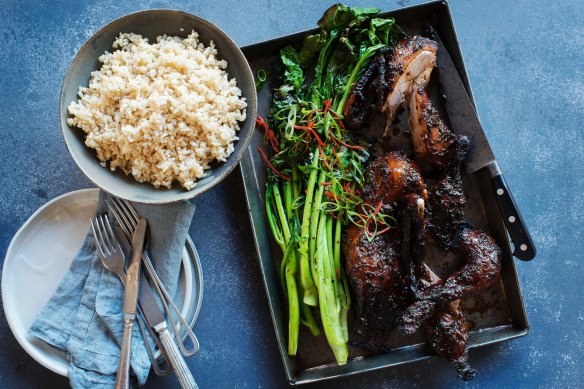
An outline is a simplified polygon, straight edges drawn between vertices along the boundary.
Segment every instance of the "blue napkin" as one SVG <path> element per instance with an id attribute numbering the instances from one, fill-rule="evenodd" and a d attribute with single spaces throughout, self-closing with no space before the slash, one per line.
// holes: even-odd
<path id="1" fill-rule="evenodd" d="M 72 388 L 113 388 L 119 359 L 123 328 L 123 316 L 122 311 L 124 291 L 122 283 L 116 275 L 104 268 L 97 254 L 93 235 L 90 231 L 55 293 L 39 314 L 29 331 L 30 335 L 39 338 L 54 347 L 65 351 L 69 360 L 69 380 Z M 148 220 L 150 236 L 149 253 L 159 276 L 171 296 L 176 292 L 183 249 L 195 208 L 191 203 L 184 201 L 175 203 L 160 205 L 133 204 L 137 212 Z M 145 383 L 150 369 L 150 361 L 137 323 L 134 327 L 132 343 L 131 368 L 141 386 Z M 105 200 L 108 195 L 100 191 L 97 214 L 108 212 Z M 153 341 L 149 337 L 148 341 L 153 345 Z M 115 220 L 111 214 L 110 220 Z"/>

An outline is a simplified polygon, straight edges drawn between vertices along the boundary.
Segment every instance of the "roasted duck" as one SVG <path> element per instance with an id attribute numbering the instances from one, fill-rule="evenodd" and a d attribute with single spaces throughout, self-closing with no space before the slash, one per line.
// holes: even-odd
<path id="1" fill-rule="evenodd" d="M 459 377 L 465 380 L 469 380 L 473 378 L 476 373 L 475 369 L 471 369 L 468 363 L 468 350 L 467 346 L 468 336 L 468 327 L 460 307 L 460 300 L 456 300 L 447 304 L 424 323 L 424 329 L 433 350 L 438 354 L 446 358 L 454 365 L 458 372 Z M 416 271 L 420 281 L 420 288 L 425 288 L 442 284 L 442 280 L 430 269 L 424 263 L 419 263 Z"/>
<path id="2" fill-rule="evenodd" d="M 394 49 L 387 65 L 387 80 L 390 90 L 385 100 L 382 111 L 386 112 L 388 124 L 394 121 L 396 114 L 404 104 L 411 93 L 412 89 L 412 82 L 428 69 L 432 69 L 435 66 L 437 45 L 435 41 L 418 35 L 415 35 L 404 40 Z"/>
<path id="3" fill-rule="evenodd" d="M 412 82 L 412 93 L 409 102 L 409 128 L 411 132 L 416 161 L 422 163 L 440 175 L 450 164 L 457 137 L 444 122 L 437 111 L 432 105 L 426 91 L 426 87 L 432 68 L 423 73 Z"/>
<path id="4" fill-rule="evenodd" d="M 362 227 L 351 225 L 347 231 L 344 246 L 347 273 L 357 305 L 357 317 L 350 340 L 353 345 L 357 345 L 370 349 L 380 349 L 395 322 L 395 317 L 401 315 L 409 299 L 408 278 L 404 272 L 400 255 L 402 248 L 402 235 L 406 238 L 409 246 L 409 231 L 395 229 L 370 241 Z M 412 206 L 417 207 L 416 199 L 427 196 L 424 182 L 416 165 L 401 152 L 390 152 L 375 160 L 367 170 L 367 183 L 364 187 L 364 201 L 374 206 L 382 204 L 382 209 L 397 209 L 401 204 L 406 211 Z M 401 220 L 412 217 L 408 212 L 404 212 Z M 411 225 L 404 220 L 400 225 Z"/>
<path id="5" fill-rule="evenodd" d="M 373 161 L 368 168 L 367 172 L 368 182 L 363 189 L 364 198 L 368 203 L 376 205 L 381 202 L 385 208 L 395 209 L 400 202 L 404 201 L 409 194 L 416 194 L 425 199 L 428 195 L 423 178 L 416 164 L 403 153 L 399 151 L 387 153 Z"/>
<path id="6" fill-rule="evenodd" d="M 420 36 L 413 36 L 401 42 L 392 52 L 380 52 L 372 60 L 350 94 L 343 114 L 346 127 L 359 130 L 368 124 L 370 114 L 374 109 L 386 111 L 388 129 L 401 107 L 407 106 L 415 163 L 400 151 L 389 152 L 374 160 L 367 169 L 367 183 L 363 188 L 363 197 L 366 204 L 397 217 L 398 227 L 383 235 L 368 239 L 362 228 L 353 225 L 348 228 L 343 249 L 346 257 L 347 274 L 357 303 L 358 312 L 351 340 L 352 344 L 379 350 L 397 321 L 407 335 L 423 327 L 434 352 L 451 360 L 461 378 L 469 381 L 476 373 L 468 364 L 468 327 L 460 307 L 461 299 L 481 293 L 494 285 L 500 276 L 501 264 L 501 251 L 492 237 L 485 232 L 472 228 L 464 219 L 465 196 L 462 183 L 462 168 L 469 146 L 468 138 L 453 133 L 433 106 L 426 91 L 436 58 L 436 41 Z M 439 278 L 425 263 L 428 235 L 432 236 L 435 243 L 444 251 L 456 251 L 464 264 L 444 279 Z M 427 191 L 423 174 L 435 181 Z"/>
<path id="7" fill-rule="evenodd" d="M 464 216 L 464 206 L 466 202 L 466 198 L 463 190 L 462 179 L 462 164 L 466 156 L 469 144 L 468 138 L 461 136 L 456 139 L 454 150 L 454 155 L 450 162 L 450 166 L 445 177 L 440 180 L 430 187 L 428 201 L 428 206 L 430 215 L 429 220 L 429 229 L 436 242 L 443 250 L 447 251 L 453 248 L 455 244 L 455 235 L 465 223 Z"/>
<path id="8" fill-rule="evenodd" d="M 371 112 L 375 109 L 386 112 L 387 122 L 391 124 L 400 108 L 404 106 L 411 92 L 412 82 L 423 73 L 429 78 L 429 72 L 435 66 L 437 45 L 435 41 L 421 36 L 416 35 L 402 41 L 391 51 L 387 50 L 381 51 L 373 58 L 354 87 L 349 96 L 343 112 L 345 125 L 349 128 L 358 130 L 367 126 Z"/>
<path id="9" fill-rule="evenodd" d="M 424 289 L 416 289 L 416 295 L 417 301 L 407 308 L 401 320 L 404 332 L 410 334 L 416 331 L 424 321 L 430 317 L 436 310 L 448 303 L 484 292 L 494 285 L 500 276 L 502 255 L 501 250 L 490 235 L 485 232 L 464 227 L 457 236 L 457 249 L 464 262 L 462 266 L 445 279 L 444 283 L 431 286 Z"/>
<path id="10" fill-rule="evenodd" d="M 350 337 L 350 344 L 372 350 L 380 350 L 394 325 L 396 316 L 405 309 L 407 292 L 401 261 L 399 255 L 401 240 L 400 236 L 394 231 L 377 237 L 370 242 L 362 228 L 352 225 L 347 230 L 343 248 L 346 260 L 346 271 L 356 304 L 357 313 L 353 331 Z"/>
<path id="11" fill-rule="evenodd" d="M 459 377 L 467 381 L 472 379 L 477 372 L 468 365 L 468 350 L 467 346 L 468 336 L 468 325 L 465 320 L 460 307 L 460 299 L 449 303 L 441 310 L 437 312 L 428 320 L 424 323 L 424 329 L 431 345 L 432 349 L 438 354 L 448 359 L 454 366 L 457 369 Z"/>

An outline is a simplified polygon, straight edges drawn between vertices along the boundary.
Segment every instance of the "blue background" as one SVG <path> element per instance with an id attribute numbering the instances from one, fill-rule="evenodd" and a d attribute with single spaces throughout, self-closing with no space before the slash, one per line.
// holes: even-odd
<path id="1" fill-rule="evenodd" d="M 379 388 L 458 387 L 581 388 L 584 377 L 583 237 L 584 201 L 584 147 L 582 125 L 584 102 L 584 3 L 580 0 L 546 1 L 518 0 L 514 1 L 452 0 L 450 5 L 481 119 L 495 153 L 539 250 L 535 261 L 517 264 L 532 332 L 524 338 L 471 351 L 470 361 L 480 372 L 470 384 L 461 382 L 447 362 L 439 358 L 326 383 L 318 387 L 364 387 Z M 75 166 L 66 149 L 58 125 L 58 97 L 63 76 L 75 51 L 102 25 L 129 12 L 151 8 L 174 8 L 197 14 L 224 29 L 238 44 L 245 45 L 312 27 L 331 1 L 267 0 L 208 2 L 90 0 L 78 1 L 0 0 L 0 258 L 4 257 L 8 244 L 16 231 L 36 209 L 59 194 L 93 186 Z M 205 298 L 196 331 L 201 342 L 201 352 L 188 362 L 201 388 L 277 388 L 287 386 L 277 346 L 251 234 L 240 175 L 237 170 L 220 185 L 196 200 L 198 207 L 190 232 L 202 258 L 205 281 Z M 22 350 L 8 328 L 5 317 L 0 315 L 0 388 L 65 388 L 69 381 L 43 368 Z M 375 6 L 387 10 L 420 3 L 415 1 L 367 1 L 346 1 L 350 5 Z M 146 387 L 179 387 L 174 378 L 151 376 Z"/>

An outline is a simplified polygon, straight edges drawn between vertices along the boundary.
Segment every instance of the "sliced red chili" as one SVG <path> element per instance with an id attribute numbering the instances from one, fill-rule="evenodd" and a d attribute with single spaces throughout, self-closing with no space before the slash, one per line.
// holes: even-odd
<path id="1" fill-rule="evenodd" d="M 256 124 L 259 128 L 264 130 L 266 143 L 269 143 L 273 150 L 277 153 L 279 153 L 279 143 L 277 138 L 273 130 L 270 129 L 267 123 L 262 117 L 258 115 L 258 117 L 256 120 Z"/>
<path id="2" fill-rule="evenodd" d="M 264 151 L 258 146 L 257 148 L 266 163 L 270 168 L 273 172 L 283 179 L 287 181 L 291 181 L 291 177 L 285 175 L 279 171 L 272 165 Z"/>
<path id="3" fill-rule="evenodd" d="M 333 99 L 332 98 L 324 101 L 323 117 L 326 117 L 327 112 L 329 111 L 332 104 Z"/>
<path id="4" fill-rule="evenodd" d="M 320 138 L 313 128 L 309 126 L 305 126 L 295 125 L 294 128 L 297 129 L 304 130 L 310 132 L 315 138 L 316 139 L 319 146 L 323 146 L 324 144 L 324 143 Z"/>

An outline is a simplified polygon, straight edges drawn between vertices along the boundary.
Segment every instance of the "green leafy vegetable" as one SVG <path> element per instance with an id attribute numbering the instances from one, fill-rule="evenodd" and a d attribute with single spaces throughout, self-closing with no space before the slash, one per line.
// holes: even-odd
<path id="1" fill-rule="evenodd" d="M 286 68 L 284 75 L 287 81 L 293 85 L 295 91 L 298 93 L 304 81 L 304 76 L 300 64 L 297 52 L 293 47 L 289 46 L 281 50 L 281 58 L 282 62 Z"/>
<path id="2" fill-rule="evenodd" d="M 321 34 L 308 35 L 304 38 L 303 43 L 300 50 L 298 54 L 300 64 L 303 68 L 309 66 L 312 61 L 317 53 L 322 48 L 326 41 L 326 35 L 327 35 L 325 31 L 321 31 Z"/>
<path id="3" fill-rule="evenodd" d="M 373 45 L 381 44 L 386 46 L 393 42 L 390 41 L 391 35 L 395 28 L 395 21 L 392 19 L 387 19 L 375 18 L 370 21 L 368 32 L 369 40 Z"/>
<path id="4" fill-rule="evenodd" d="M 359 24 L 371 16 L 377 14 L 381 11 L 377 8 L 372 8 L 350 7 L 340 4 L 335 4 L 328 9 L 324 14 L 322 18 L 318 21 L 318 25 L 324 30 L 329 31 L 343 27 L 351 27 Z"/>
<path id="5" fill-rule="evenodd" d="M 288 353 L 296 356 L 300 324 L 306 325 L 314 336 L 320 333 L 314 314 L 318 310 L 325 336 L 338 363 L 345 364 L 348 356 L 347 313 L 351 304 L 350 292 L 340 253 L 342 231 L 349 222 L 364 229 L 367 235 L 371 239 L 395 226 L 395 219 L 379 211 L 381 207 L 363 203 L 359 194 L 364 182 L 365 164 L 369 157 L 367 142 L 345 129 L 342 120 L 342 113 L 353 86 L 373 55 L 382 48 L 395 44 L 401 32 L 392 18 L 373 18 L 380 10 L 373 8 L 352 8 L 337 4 L 327 10 L 319 22 L 321 33 L 306 36 L 298 52 L 290 45 L 280 51 L 281 67 L 271 78 L 272 96 L 268 121 L 258 118 L 258 127 L 264 131 L 266 142 L 269 146 L 269 155 L 259 149 L 267 164 L 266 212 L 270 229 L 283 254 L 280 270 L 280 278 L 289 306 Z"/>

